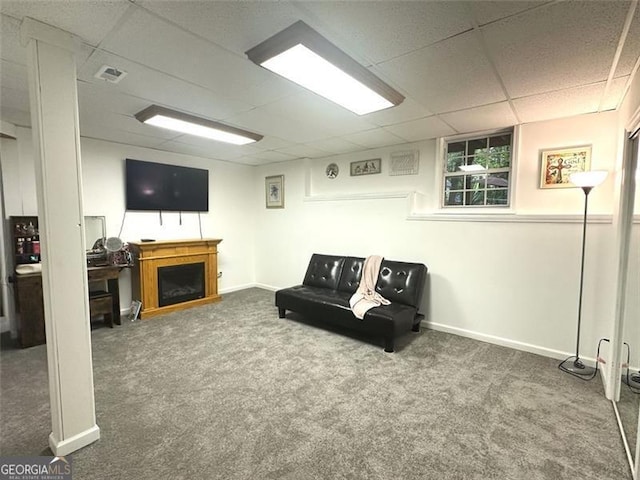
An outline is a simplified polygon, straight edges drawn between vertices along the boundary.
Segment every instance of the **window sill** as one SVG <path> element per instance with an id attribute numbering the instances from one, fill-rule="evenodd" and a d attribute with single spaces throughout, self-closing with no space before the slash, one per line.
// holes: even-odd
<path id="1" fill-rule="evenodd" d="M 412 212 L 406 220 L 423 221 L 472 222 L 516 223 L 583 223 L 583 214 L 518 214 L 514 211 L 510 210 L 507 212 L 486 213 L 486 212 L 479 213 L 459 212 L 461 213 L 441 212 L 422 213 Z M 608 224 L 612 223 L 612 215 L 608 214 L 594 214 L 588 216 L 588 223 L 595 224 Z"/>

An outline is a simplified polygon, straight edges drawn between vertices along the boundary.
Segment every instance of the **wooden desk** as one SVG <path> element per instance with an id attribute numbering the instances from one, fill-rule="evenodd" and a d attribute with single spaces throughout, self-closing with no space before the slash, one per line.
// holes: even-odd
<path id="1" fill-rule="evenodd" d="M 45 330 L 42 283 L 42 278 L 40 273 L 15 275 L 16 297 L 16 310 L 21 316 L 18 328 L 20 345 L 24 348 L 45 343 Z M 108 291 L 112 296 L 114 323 L 121 325 L 118 275 L 128 265 L 119 265 L 115 266 L 105 266 L 89 267 L 87 270 L 88 284 L 106 281 Z"/>

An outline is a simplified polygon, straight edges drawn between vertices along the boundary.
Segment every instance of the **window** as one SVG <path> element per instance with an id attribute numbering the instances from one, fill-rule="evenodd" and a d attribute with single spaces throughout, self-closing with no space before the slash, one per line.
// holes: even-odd
<path id="1" fill-rule="evenodd" d="M 445 149 L 443 207 L 509 207 L 512 159 L 512 132 L 491 135 L 491 136 L 446 142 Z"/>

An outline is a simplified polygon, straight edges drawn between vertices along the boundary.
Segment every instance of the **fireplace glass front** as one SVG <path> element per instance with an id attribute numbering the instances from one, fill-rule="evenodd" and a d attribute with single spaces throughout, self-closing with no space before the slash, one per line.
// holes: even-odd
<path id="1" fill-rule="evenodd" d="M 160 307 L 176 304 L 205 297 L 204 266 L 206 265 L 202 262 L 198 263 L 162 267 L 158 267 L 158 297 Z"/>

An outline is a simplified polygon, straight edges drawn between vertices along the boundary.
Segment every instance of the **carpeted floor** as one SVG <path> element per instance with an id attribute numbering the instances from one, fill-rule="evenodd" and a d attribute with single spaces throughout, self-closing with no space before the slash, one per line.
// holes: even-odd
<path id="1" fill-rule="evenodd" d="M 226 295 L 220 303 L 108 329 L 92 331 L 97 422 L 103 437 L 97 442 L 73 454 L 74 479 L 252 479 L 374 479 L 619 480 L 631 478 L 610 401 L 604 398 L 600 380 L 585 382 L 559 372 L 555 360 L 425 329 L 401 340 L 395 354 L 385 354 L 379 343 L 321 328 L 292 314 L 279 320 L 272 292 L 251 289 Z M 50 431 L 45 346 L 21 350 L 6 350 L 1 353 L 0 426 L 0 455 L 7 456 L 45 454 Z"/>

